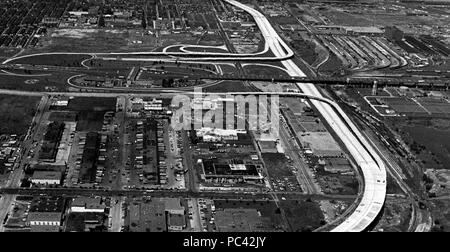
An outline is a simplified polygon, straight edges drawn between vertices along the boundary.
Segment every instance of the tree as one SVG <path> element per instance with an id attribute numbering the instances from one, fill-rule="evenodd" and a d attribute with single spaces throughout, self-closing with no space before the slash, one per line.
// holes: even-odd
<path id="1" fill-rule="evenodd" d="M 145 12 L 144 12 L 142 16 L 142 25 L 143 29 L 146 29 L 147 27 L 147 22 Z"/>
<path id="2" fill-rule="evenodd" d="M 103 15 L 101 15 L 98 22 L 98 26 L 101 27 L 105 27 L 106 26 L 105 19 Z"/>

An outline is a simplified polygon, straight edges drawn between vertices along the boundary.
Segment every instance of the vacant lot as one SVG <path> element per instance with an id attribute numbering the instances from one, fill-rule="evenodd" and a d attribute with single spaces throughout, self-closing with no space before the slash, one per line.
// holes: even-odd
<path id="1" fill-rule="evenodd" d="M 104 112 L 103 112 L 81 111 L 78 116 L 78 121 L 76 129 L 78 131 L 100 131 L 102 128 L 105 112 Z"/>
<path id="2" fill-rule="evenodd" d="M 214 200 L 214 204 L 217 209 L 237 209 L 241 208 L 250 209 L 256 209 L 261 215 L 261 217 L 268 217 L 271 221 L 275 230 L 281 229 L 286 230 L 282 220 L 281 213 L 274 202 L 270 201 L 248 201 L 226 200 Z"/>
<path id="3" fill-rule="evenodd" d="M 90 52 L 88 53 L 104 52 L 119 51 L 128 49 L 129 50 L 135 50 L 137 45 L 130 41 L 136 39 L 132 31 L 107 30 L 93 29 L 57 29 L 49 33 L 50 35 L 42 38 L 36 48 L 27 49 L 26 53 L 29 54 L 43 52 Z M 145 44 L 139 44 L 140 49 L 154 49 L 155 45 L 154 39 L 150 40 L 147 47 Z M 144 38 L 140 40 L 144 42 Z"/>
<path id="4" fill-rule="evenodd" d="M 96 98 L 76 97 L 78 98 L 71 99 L 68 106 L 68 110 L 74 111 L 78 112 L 77 121 L 78 119 L 77 128 L 78 131 L 97 131 L 101 130 L 103 123 L 104 116 L 105 112 L 110 111 L 115 111 L 116 107 L 116 98 Z"/>
<path id="5" fill-rule="evenodd" d="M 16 96 L 12 96 L 0 95 L 0 135 L 5 134 L 15 134 L 22 135 L 26 134 L 36 110 L 38 104 L 41 98 L 39 97 Z"/>
<path id="6" fill-rule="evenodd" d="M 68 107 L 69 110 L 78 111 L 95 111 L 102 112 L 111 111 L 115 111 L 116 107 L 116 98 L 101 98 L 77 97 L 75 98 L 70 100 Z"/>

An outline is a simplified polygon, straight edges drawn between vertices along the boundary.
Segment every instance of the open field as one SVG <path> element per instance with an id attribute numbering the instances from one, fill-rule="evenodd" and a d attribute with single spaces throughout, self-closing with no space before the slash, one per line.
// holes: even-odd
<path id="1" fill-rule="evenodd" d="M 40 101 L 40 97 L 12 96 L 0 95 L 0 135 L 5 134 L 14 134 L 21 135 L 25 134 L 29 127 L 32 119 L 36 111 L 37 105 Z"/>
<path id="2" fill-rule="evenodd" d="M 289 76 L 286 72 L 280 69 L 274 67 L 268 66 L 252 65 L 248 65 L 244 67 L 244 70 L 249 74 L 253 76 L 263 76 L 272 78 L 277 77 L 284 78 L 288 78 Z"/>
<path id="3" fill-rule="evenodd" d="M 218 35 L 214 35 L 206 34 L 207 35 L 202 36 L 198 44 L 201 45 L 215 46 L 219 46 L 224 44 L 224 41 L 222 37 Z"/>
<path id="4" fill-rule="evenodd" d="M 316 51 L 316 45 L 312 42 L 308 40 L 306 40 L 302 38 L 297 39 L 290 42 L 291 47 L 295 50 L 298 55 L 309 64 L 312 65 L 317 59 L 319 55 Z"/>
<path id="5" fill-rule="evenodd" d="M 15 55 L 20 52 L 20 49 L 16 48 L 0 48 L 0 61 L 2 61 L 2 62 L 8 58 L 9 58 Z"/>
<path id="6" fill-rule="evenodd" d="M 11 64 L 17 64 L 40 65 L 55 66 L 72 67 L 82 67 L 81 62 L 84 60 L 92 58 L 88 55 L 64 54 L 59 54 L 55 55 L 39 55 L 22 58 L 8 62 Z"/>
<path id="7" fill-rule="evenodd" d="M 437 165 L 442 166 L 446 169 L 450 169 L 450 130 L 445 131 L 421 126 L 417 125 L 418 126 L 409 126 L 403 128 L 411 137 L 416 144 L 423 146 L 429 151 L 431 152 L 431 156 L 434 160 L 429 160 L 429 158 L 423 157 L 425 163 L 425 167 L 429 168 L 433 168 L 433 161 L 437 162 Z M 423 148 L 417 147 L 419 149 Z"/>
<path id="8" fill-rule="evenodd" d="M 161 50 L 167 46 L 177 44 L 197 44 L 198 38 L 188 34 L 176 34 L 162 35 L 156 38 L 156 36 L 143 33 L 142 30 L 117 30 L 95 29 L 56 29 L 49 32 L 49 35 L 42 38 L 37 46 L 33 48 L 27 48 L 22 55 L 53 52 L 74 52 L 97 53 L 120 52 L 130 52 L 141 51 L 145 52 Z"/>
<path id="9" fill-rule="evenodd" d="M 38 45 L 34 48 L 27 49 L 25 54 L 30 54 L 42 52 L 108 52 L 122 49 L 128 46 L 127 40 L 129 36 L 128 32 L 110 30 L 88 29 L 59 29 L 49 33 L 49 35 L 42 38 Z"/>
<path id="10" fill-rule="evenodd" d="M 47 76 L 20 76 L 4 74 L 0 73 L 0 77 L 1 79 L 0 84 L 0 88 L 15 90 L 30 91 L 43 91 L 48 90 L 61 91 L 65 91 L 67 86 L 66 87 L 67 79 L 76 74 L 67 72 L 60 71 L 62 72 L 46 72 L 51 75 Z"/>
<path id="11" fill-rule="evenodd" d="M 114 98 L 94 98 L 76 97 L 78 98 L 71 99 L 69 103 L 68 108 L 69 110 L 78 111 L 97 111 L 102 112 L 111 111 L 115 111 L 116 107 L 116 99 Z"/>
<path id="12" fill-rule="evenodd" d="M 338 73 L 343 68 L 343 64 L 342 63 L 339 59 L 334 53 L 330 52 L 330 56 L 328 60 L 323 64 L 318 69 L 320 73 L 328 75 L 332 75 Z"/>
<path id="13" fill-rule="evenodd" d="M 281 201 L 281 208 L 283 208 L 285 213 L 288 220 L 291 231 L 296 232 L 309 232 L 321 226 L 325 225 L 324 216 L 318 204 L 315 202 L 308 200 L 304 201 Z"/>
<path id="14" fill-rule="evenodd" d="M 242 81 L 225 81 L 221 82 L 216 85 L 208 87 L 203 89 L 204 92 L 212 92 L 210 93 L 219 92 L 217 93 L 226 92 L 251 92 L 252 90 L 249 86 L 245 85 Z"/>

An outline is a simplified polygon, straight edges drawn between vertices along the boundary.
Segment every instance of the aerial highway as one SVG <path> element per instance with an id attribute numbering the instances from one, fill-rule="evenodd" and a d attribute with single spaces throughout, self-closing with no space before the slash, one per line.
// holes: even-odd
<path id="1" fill-rule="evenodd" d="M 382 160 L 378 154 L 343 110 L 334 102 L 324 102 L 317 100 L 311 100 L 311 102 L 325 119 L 343 143 L 361 169 L 364 180 L 364 189 L 363 196 L 356 210 L 342 223 L 332 230 L 336 232 L 358 232 L 366 230 L 369 225 L 374 221 L 382 209 L 385 201 L 386 193 L 386 168 Z M 292 51 L 281 38 L 264 15 L 254 9 L 235 0 L 224 0 L 227 2 L 250 13 L 254 18 L 262 33 L 268 46 L 276 56 L 282 58 L 293 53 Z M 305 75 L 292 60 L 284 60 L 282 63 L 291 77 L 305 77 Z M 319 90 L 312 84 L 298 84 L 298 86 L 306 95 L 310 95 L 318 98 L 323 97 Z"/>
<path id="2" fill-rule="evenodd" d="M 340 139 L 347 149 L 361 170 L 364 181 L 364 187 L 363 194 L 355 211 L 344 221 L 331 230 L 337 232 L 358 232 L 366 230 L 379 214 L 383 207 L 386 195 L 386 168 L 378 153 L 367 140 L 353 122 L 335 102 L 324 97 L 314 84 L 306 83 L 302 84 L 298 83 L 299 88 L 304 94 L 290 93 L 231 93 L 237 95 L 260 94 L 301 97 L 310 99 L 312 104 L 320 113 Z M 206 53 L 202 52 L 196 53 L 146 52 L 96 54 L 96 56 L 102 55 L 119 56 L 121 60 L 138 61 L 145 61 L 146 59 L 141 57 L 136 57 L 126 58 L 126 56 L 159 56 L 181 57 L 186 60 L 209 60 L 213 61 L 232 60 L 234 61 L 239 60 L 251 61 L 264 60 L 280 60 L 289 75 L 294 78 L 305 78 L 306 76 L 298 66 L 290 59 L 294 56 L 294 53 L 278 34 L 269 21 L 263 14 L 256 10 L 235 0 L 223 0 L 236 7 L 240 8 L 252 15 L 260 30 L 265 40 L 265 49 L 262 53 L 250 54 L 216 53 Z M 8 59 L 3 64 L 8 63 L 17 58 Z M 109 93 L 101 95 L 109 96 L 115 94 Z M 266 55 L 271 51 L 273 55 Z M 162 61 L 167 60 L 164 57 Z M 147 59 L 151 61 L 155 59 Z"/>

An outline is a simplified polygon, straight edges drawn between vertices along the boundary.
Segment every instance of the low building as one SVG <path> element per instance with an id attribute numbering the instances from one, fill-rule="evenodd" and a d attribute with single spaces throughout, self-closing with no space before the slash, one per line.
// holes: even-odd
<path id="1" fill-rule="evenodd" d="M 61 182 L 62 177 L 62 173 L 57 171 L 35 171 L 32 176 L 31 181 L 33 184 L 44 185 L 59 185 Z"/>
<path id="2" fill-rule="evenodd" d="M 89 212 L 104 213 L 106 208 L 105 204 L 100 197 L 93 198 L 85 197 L 81 197 L 73 199 L 71 206 L 71 212 L 87 213 Z"/>
<path id="3" fill-rule="evenodd" d="M 62 213 L 52 212 L 31 212 L 28 217 L 28 221 L 29 221 L 31 227 L 36 226 L 60 226 L 61 224 Z M 38 228 L 40 227 L 36 227 L 34 228 Z"/>
<path id="4" fill-rule="evenodd" d="M 35 197 L 30 206 L 30 210 L 28 216 L 27 221 L 31 229 L 37 231 L 50 231 L 55 232 L 59 231 L 59 227 L 61 226 L 62 214 L 64 211 L 64 199 L 60 197 Z M 49 226 L 53 226 L 53 228 L 46 228 Z"/>
<path id="5" fill-rule="evenodd" d="M 244 134 L 248 133 L 244 130 L 227 130 L 215 128 L 202 128 L 198 130 L 197 130 L 196 134 L 200 139 L 201 137 L 204 142 L 212 142 L 231 141 L 235 141 L 239 139 L 238 134 Z"/>
<path id="6" fill-rule="evenodd" d="M 184 215 L 176 214 L 169 214 L 168 217 L 168 230 L 173 231 L 181 231 L 186 228 L 186 222 L 185 217 Z"/>
<path id="7" fill-rule="evenodd" d="M 276 141 L 270 141 L 260 140 L 262 141 L 258 141 L 258 145 L 260 149 L 261 153 L 276 153 L 278 152 L 277 148 L 277 144 Z"/>
<path id="8" fill-rule="evenodd" d="M 169 214 L 176 215 L 184 215 L 185 213 L 185 206 L 184 208 L 181 204 L 181 200 L 178 198 L 166 198 L 164 199 L 165 203 L 165 209 Z"/>
<path id="9" fill-rule="evenodd" d="M 132 203 L 129 208 L 130 224 L 130 232 L 166 232 L 167 228 L 165 208 L 165 203 L 156 199 L 149 202 L 141 203 Z"/>

